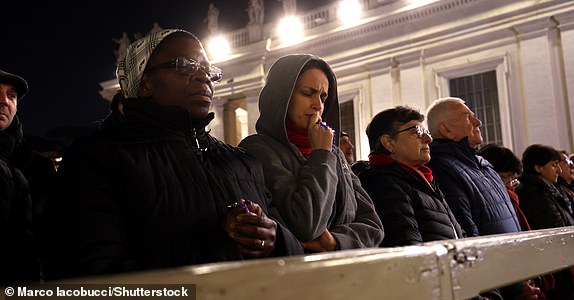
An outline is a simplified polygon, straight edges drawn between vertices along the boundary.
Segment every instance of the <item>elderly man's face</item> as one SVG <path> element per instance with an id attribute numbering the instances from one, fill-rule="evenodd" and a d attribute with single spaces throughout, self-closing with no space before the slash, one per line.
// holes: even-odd
<path id="1" fill-rule="evenodd" d="M 350 164 L 354 163 L 354 146 L 348 136 L 341 136 L 340 140 L 340 144 L 339 148 L 341 149 L 345 156 L 346 161 Z"/>
<path id="2" fill-rule="evenodd" d="M 465 104 L 459 103 L 452 103 L 449 110 L 450 112 L 450 117 L 446 124 L 449 127 L 450 131 L 447 137 L 452 140 L 459 141 L 468 135 L 468 140 L 471 148 L 475 148 L 480 145 L 483 141 L 480 128 L 482 124 L 480 120 L 476 116 Z"/>
<path id="3" fill-rule="evenodd" d="M 7 129 L 10 125 L 12 121 L 17 110 L 17 101 L 18 97 L 16 89 L 12 84 L 0 83 L 0 131 Z"/>

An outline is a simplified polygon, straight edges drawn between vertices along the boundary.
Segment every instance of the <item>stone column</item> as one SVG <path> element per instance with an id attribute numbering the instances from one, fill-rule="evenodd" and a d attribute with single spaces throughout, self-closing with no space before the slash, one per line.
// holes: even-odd
<path id="1" fill-rule="evenodd" d="M 246 97 L 247 108 L 248 114 L 248 131 L 250 135 L 256 133 L 255 125 L 257 120 L 259 117 L 258 99 L 260 91 L 260 88 L 255 90 L 251 90 L 244 93 Z"/>

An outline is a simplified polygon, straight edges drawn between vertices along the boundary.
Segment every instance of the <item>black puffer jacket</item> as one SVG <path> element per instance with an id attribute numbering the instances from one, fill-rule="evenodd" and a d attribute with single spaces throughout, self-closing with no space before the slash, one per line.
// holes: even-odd
<path id="1" fill-rule="evenodd" d="M 131 271 L 242 259 L 235 242 L 229 238 L 223 228 L 227 205 L 242 198 L 257 202 L 271 218 L 277 219 L 275 212 L 268 209 L 269 194 L 265 187 L 262 170 L 256 160 L 237 148 L 228 145 L 212 137 L 204 129 L 214 116 L 195 123 L 185 110 L 173 107 L 165 108 L 145 100 L 128 100 L 124 107 L 124 119 L 112 114 L 104 123 L 104 128 L 92 136 L 77 142 L 68 149 L 59 170 L 61 193 L 50 199 L 46 206 L 47 232 L 45 240 L 48 250 L 45 266 L 46 276 L 50 278 L 80 276 Z M 278 224 L 276 247 L 276 255 L 302 254 L 302 247 L 292 235 Z"/>
<path id="2" fill-rule="evenodd" d="M 19 284 L 40 280 L 40 268 L 32 223 L 32 217 L 33 209 L 28 182 L 19 167 L 14 163 L 13 158 L 20 146 L 23 138 L 21 125 L 17 117 L 13 118 L 11 125 L 0 133 L 0 239 L 2 243 L 0 250 L 0 286 L 8 284 Z"/>
<path id="3" fill-rule="evenodd" d="M 449 208 L 440 190 L 435 186 L 431 187 L 421 178 L 409 173 L 396 163 L 386 165 L 367 166 L 359 175 L 362 185 L 371 197 L 385 229 L 385 237 L 380 246 L 386 247 L 414 245 L 429 241 L 462 238 L 462 230 Z"/>
<path id="4" fill-rule="evenodd" d="M 574 225 L 574 221 L 568 210 L 568 198 L 560 192 L 554 185 L 547 182 L 536 175 L 527 174 L 523 174 L 519 179 L 521 183 L 516 189 L 516 193 L 519 197 L 520 201 L 520 206 L 524 213 L 532 229 L 541 229 L 568 226 Z"/>

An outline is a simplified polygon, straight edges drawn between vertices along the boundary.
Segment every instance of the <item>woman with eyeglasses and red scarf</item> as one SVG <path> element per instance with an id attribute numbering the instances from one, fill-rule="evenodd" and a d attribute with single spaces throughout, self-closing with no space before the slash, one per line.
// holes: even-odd
<path id="1" fill-rule="evenodd" d="M 463 232 L 445 200 L 444 196 L 437 185 L 430 168 L 425 165 L 431 159 L 429 146 L 433 139 L 423 125 L 424 116 L 417 111 L 408 107 L 398 106 L 378 113 L 367 127 L 367 133 L 371 150 L 369 157 L 369 166 L 359 174 L 362 185 L 370 195 L 381 218 L 386 234 L 381 246 L 386 247 L 414 245 L 430 241 L 463 238 Z"/>

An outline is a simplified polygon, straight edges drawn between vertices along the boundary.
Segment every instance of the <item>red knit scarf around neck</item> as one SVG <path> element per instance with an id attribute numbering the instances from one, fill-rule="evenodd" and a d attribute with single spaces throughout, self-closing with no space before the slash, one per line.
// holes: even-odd
<path id="1" fill-rule="evenodd" d="M 384 154 L 370 154 L 369 157 L 369 165 L 390 165 L 396 161 L 402 168 L 411 174 L 420 177 L 429 183 L 433 182 L 433 177 L 432 170 L 428 167 L 424 165 L 417 168 L 411 167 L 403 164 L 395 160 L 389 156 Z"/>
<path id="2" fill-rule="evenodd" d="M 300 128 L 291 121 L 288 118 L 285 123 L 288 137 L 289 141 L 295 145 L 303 155 L 307 156 L 311 154 L 312 150 L 309 142 L 308 135 L 308 130 L 305 128 Z"/>

